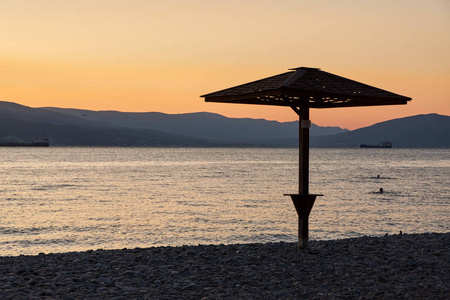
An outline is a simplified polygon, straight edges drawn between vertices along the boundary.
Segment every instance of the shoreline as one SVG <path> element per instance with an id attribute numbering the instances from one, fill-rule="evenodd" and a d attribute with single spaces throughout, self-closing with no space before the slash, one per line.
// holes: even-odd
<path id="1" fill-rule="evenodd" d="M 394 235 L 382 237 L 361 237 L 338 240 L 310 241 L 310 250 L 297 250 L 297 244 L 284 242 L 257 244 L 207 245 L 172 247 L 159 247 L 111 250 L 92 250 L 81 252 L 57 253 L 0 257 L 0 299 L 7 299 L 138 299 L 399 299 L 446 299 L 450 294 L 450 233 L 426 233 Z"/>

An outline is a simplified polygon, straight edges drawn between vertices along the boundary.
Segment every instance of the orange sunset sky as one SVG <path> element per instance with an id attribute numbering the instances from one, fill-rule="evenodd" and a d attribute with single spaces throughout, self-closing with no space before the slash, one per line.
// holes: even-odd
<path id="1" fill-rule="evenodd" d="M 313 67 L 413 98 L 409 105 L 354 108 L 341 108 L 310 111 L 313 123 L 323 126 L 337 126 L 353 129 L 394 118 L 429 113 L 450 114 L 450 0 L 315 0 L 225 0 L 168 0 L 164 1 L 118 0 L 1 0 L 0 5 L 0 100 L 13 102 L 33 107 L 51 106 L 95 110 L 115 110 L 131 112 L 149 112 L 182 113 L 203 111 L 214 112 L 230 117 L 264 118 L 269 120 L 290 121 L 299 118 L 291 109 L 283 107 L 206 103 L 200 95 L 285 72 L 290 68 L 304 66 Z"/>

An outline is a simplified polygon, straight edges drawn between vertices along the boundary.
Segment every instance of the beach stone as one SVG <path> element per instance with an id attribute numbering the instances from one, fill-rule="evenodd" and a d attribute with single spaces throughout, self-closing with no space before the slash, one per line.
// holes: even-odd
<path id="1" fill-rule="evenodd" d="M 449 258 L 450 233 L 443 233 L 377 237 L 366 237 L 332 241 L 310 241 L 310 250 L 297 250 L 296 243 L 281 243 L 226 245 L 205 245 L 193 246 L 144 248 L 121 250 L 100 250 L 84 252 L 12 257 L 0 257 L 0 299 L 29 299 L 33 297 L 41 299 L 107 299 L 233 299 L 396 299 L 400 298 L 417 299 L 446 299 L 449 294 Z"/>

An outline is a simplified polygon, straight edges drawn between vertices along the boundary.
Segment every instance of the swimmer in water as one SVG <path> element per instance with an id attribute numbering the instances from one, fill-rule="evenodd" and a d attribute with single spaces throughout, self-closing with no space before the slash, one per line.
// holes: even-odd
<path id="1" fill-rule="evenodd" d="M 379 191 L 381 193 L 385 192 L 384 191 L 383 188 L 380 188 Z"/>
<path id="2" fill-rule="evenodd" d="M 378 174 L 377 176 L 378 180 L 380 178 L 380 174 Z"/>

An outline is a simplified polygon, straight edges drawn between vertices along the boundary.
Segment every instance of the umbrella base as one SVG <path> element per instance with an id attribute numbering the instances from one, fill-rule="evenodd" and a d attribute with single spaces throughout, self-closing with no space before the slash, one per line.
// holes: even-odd
<path id="1" fill-rule="evenodd" d="M 283 194 L 286 196 L 290 196 L 292 200 L 298 215 L 298 249 L 308 249 L 308 242 L 309 220 L 309 215 L 311 211 L 317 196 L 324 196 L 320 194 Z"/>

